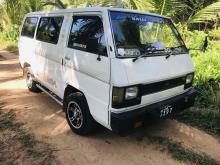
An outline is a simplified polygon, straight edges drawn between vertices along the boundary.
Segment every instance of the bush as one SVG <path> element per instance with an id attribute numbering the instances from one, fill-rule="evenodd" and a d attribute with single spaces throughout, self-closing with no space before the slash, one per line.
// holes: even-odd
<path id="1" fill-rule="evenodd" d="M 198 49 L 202 47 L 204 41 L 206 36 L 208 35 L 202 31 L 186 31 L 184 32 L 183 33 L 183 40 L 185 41 L 186 45 L 189 49 Z M 191 51 L 191 55 L 193 56 L 198 55 L 201 53 L 198 51 Z"/>
<path id="2" fill-rule="evenodd" d="M 0 34 L 0 49 L 5 49 L 13 52 L 17 51 L 18 47 L 17 49 L 18 36 L 19 32 L 18 34 L 19 28 L 17 26 L 13 26 L 11 27 L 5 31 L 1 31 Z"/>
<path id="3" fill-rule="evenodd" d="M 202 52 L 197 50 L 192 50 L 191 49 L 190 54 L 192 57 L 196 72 L 195 73 L 194 87 L 198 90 L 199 96 L 197 100 L 200 103 L 197 105 L 207 106 L 212 105 L 219 106 L 220 99 L 218 95 L 219 91 L 220 73 L 220 41 L 216 40 L 215 41 L 209 40 L 209 44 L 208 48 L 206 52 Z M 185 31 L 181 30 L 184 28 L 179 27 L 179 28 L 182 33 L 183 38 L 188 48 L 195 49 L 201 48 L 204 40 L 206 36 L 208 36 L 212 35 L 212 40 L 214 33 L 214 31 L 208 32 L 211 34 L 207 34 L 202 31 Z"/>
<path id="4" fill-rule="evenodd" d="M 220 53 L 219 55 L 220 49 L 220 41 L 210 41 L 210 44 L 207 52 L 203 53 L 200 52 L 193 56 L 193 63 L 194 61 L 196 71 L 194 85 L 197 89 L 200 97 L 198 99 L 201 105 L 206 105 L 213 104 L 219 107 L 220 101 L 220 99 L 218 95 L 219 91 L 220 75 Z"/>
<path id="5" fill-rule="evenodd" d="M 196 72 L 195 73 L 194 87 L 198 90 L 198 96 L 194 107 L 181 113 L 177 116 L 178 120 L 185 122 L 198 127 L 210 133 L 216 134 L 220 136 L 220 83 L 220 40 L 216 40 L 216 36 L 214 40 L 210 40 L 207 52 L 195 51 L 190 51 L 195 67 Z M 187 45 L 191 48 L 198 48 L 204 39 L 206 35 L 204 32 L 195 31 L 193 32 L 185 32 L 184 37 Z M 214 33 L 213 31 L 210 39 L 213 39 Z"/>
<path id="6" fill-rule="evenodd" d="M 215 107 L 204 108 L 198 107 L 193 107 L 188 110 L 184 111 L 177 115 L 177 119 L 183 122 L 188 123 L 193 126 L 197 126 L 197 127 L 206 131 L 206 132 L 220 136 L 220 109 Z"/>
<path id="7" fill-rule="evenodd" d="M 18 41 L 19 27 L 17 26 L 12 26 L 4 32 L 5 38 L 10 41 L 17 42 Z"/>

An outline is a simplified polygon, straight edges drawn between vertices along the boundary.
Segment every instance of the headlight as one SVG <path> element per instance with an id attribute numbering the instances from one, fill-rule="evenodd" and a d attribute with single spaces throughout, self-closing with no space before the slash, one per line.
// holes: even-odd
<path id="1" fill-rule="evenodd" d="M 126 89 L 125 96 L 125 100 L 130 100 L 136 98 L 138 94 L 138 88 L 136 87 L 129 87 L 127 88 Z"/>
<path id="2" fill-rule="evenodd" d="M 194 77 L 194 73 L 190 73 L 192 74 L 188 74 L 186 77 L 184 88 L 184 89 L 188 89 L 188 88 L 192 87 Z"/>
<path id="3" fill-rule="evenodd" d="M 186 76 L 186 82 L 184 83 L 188 84 L 192 83 L 193 79 L 193 74 L 190 74 Z"/>
<path id="4" fill-rule="evenodd" d="M 113 87 L 112 98 L 112 107 L 115 108 L 122 108 L 139 104 L 141 103 L 141 97 L 139 93 L 138 87 L 134 86 L 132 87 Z"/>

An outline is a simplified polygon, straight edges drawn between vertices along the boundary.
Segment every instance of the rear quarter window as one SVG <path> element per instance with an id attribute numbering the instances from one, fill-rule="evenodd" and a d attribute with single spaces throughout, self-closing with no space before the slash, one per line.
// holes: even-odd
<path id="1" fill-rule="evenodd" d="M 63 17 L 42 17 L 40 20 L 40 21 L 37 32 L 36 39 L 42 41 L 54 44 L 57 44 L 59 37 L 61 26 L 62 28 Z"/>
<path id="2" fill-rule="evenodd" d="M 32 38 L 34 37 L 35 31 L 37 25 L 38 19 L 37 17 L 27 17 L 25 20 L 25 21 L 22 28 L 21 35 L 22 36 L 24 36 Z"/>

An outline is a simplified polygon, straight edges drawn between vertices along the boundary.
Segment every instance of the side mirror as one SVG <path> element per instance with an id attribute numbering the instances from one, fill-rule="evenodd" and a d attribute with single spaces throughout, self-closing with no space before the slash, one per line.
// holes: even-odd
<path id="1" fill-rule="evenodd" d="M 189 50 L 197 50 L 205 52 L 207 51 L 208 45 L 209 44 L 208 41 L 208 36 L 206 36 L 204 42 L 202 44 L 201 48 L 197 49 L 193 48 L 191 49 L 190 47 Z"/>
<path id="2" fill-rule="evenodd" d="M 206 50 L 207 52 L 208 42 L 208 36 L 206 36 L 202 46 L 201 51 L 205 52 Z"/>

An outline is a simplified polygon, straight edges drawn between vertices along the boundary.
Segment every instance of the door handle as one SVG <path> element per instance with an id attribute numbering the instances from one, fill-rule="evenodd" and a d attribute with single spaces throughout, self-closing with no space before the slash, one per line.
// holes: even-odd
<path id="1" fill-rule="evenodd" d="M 68 60 L 69 62 L 70 58 L 70 57 L 65 56 L 65 60 Z"/>

